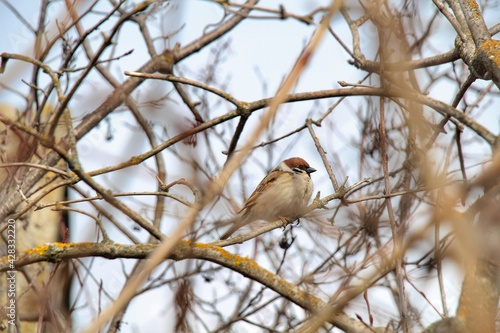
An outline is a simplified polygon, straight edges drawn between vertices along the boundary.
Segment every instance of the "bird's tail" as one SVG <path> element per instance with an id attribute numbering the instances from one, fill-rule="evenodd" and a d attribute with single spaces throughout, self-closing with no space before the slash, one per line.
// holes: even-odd
<path id="1" fill-rule="evenodd" d="M 224 240 L 230 237 L 230 236 L 240 227 L 235 224 L 233 224 L 230 229 L 227 230 L 220 238 L 220 240 Z"/>
<path id="2" fill-rule="evenodd" d="M 248 224 L 247 218 L 244 216 L 239 216 L 234 218 L 227 224 L 231 224 L 231 226 L 220 238 L 220 240 L 224 240 L 228 238 L 236 231 L 240 228 L 247 224 Z"/>

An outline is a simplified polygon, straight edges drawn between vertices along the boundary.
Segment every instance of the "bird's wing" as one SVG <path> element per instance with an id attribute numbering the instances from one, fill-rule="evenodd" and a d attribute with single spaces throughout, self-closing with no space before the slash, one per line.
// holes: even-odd
<path id="1" fill-rule="evenodd" d="M 276 181 L 280 174 L 284 172 L 285 171 L 280 171 L 275 169 L 266 176 L 259 184 L 255 190 L 246 201 L 244 206 L 240 211 L 240 213 L 245 210 L 246 210 L 254 205 L 255 205 L 257 199 L 260 195 L 263 192 L 268 188 L 274 186 Z"/>

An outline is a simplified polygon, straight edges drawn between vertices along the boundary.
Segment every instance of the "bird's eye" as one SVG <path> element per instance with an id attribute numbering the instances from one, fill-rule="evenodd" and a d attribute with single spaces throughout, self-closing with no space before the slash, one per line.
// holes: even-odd
<path id="1" fill-rule="evenodd" d="M 295 171 L 301 173 L 305 171 L 307 172 L 307 167 L 304 165 L 299 165 L 299 166 L 292 169 Z"/>

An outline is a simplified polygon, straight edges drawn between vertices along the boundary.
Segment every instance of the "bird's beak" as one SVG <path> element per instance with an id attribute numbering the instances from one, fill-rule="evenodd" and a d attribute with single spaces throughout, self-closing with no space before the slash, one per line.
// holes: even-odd
<path id="1" fill-rule="evenodd" d="M 306 169 L 307 174 L 310 174 L 317 171 L 317 170 L 311 167 L 310 167 Z"/>

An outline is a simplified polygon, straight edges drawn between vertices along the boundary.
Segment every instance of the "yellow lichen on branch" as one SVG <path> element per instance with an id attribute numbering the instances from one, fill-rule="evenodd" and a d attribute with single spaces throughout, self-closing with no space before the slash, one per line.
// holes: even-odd
<path id="1" fill-rule="evenodd" d="M 484 52 L 491 61 L 498 67 L 500 67 L 500 41 L 498 40 L 490 39 L 481 44 L 478 51 L 483 52 Z"/>

